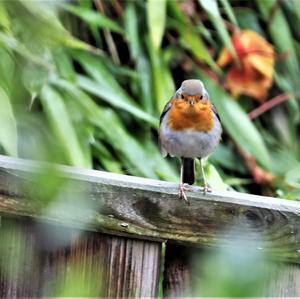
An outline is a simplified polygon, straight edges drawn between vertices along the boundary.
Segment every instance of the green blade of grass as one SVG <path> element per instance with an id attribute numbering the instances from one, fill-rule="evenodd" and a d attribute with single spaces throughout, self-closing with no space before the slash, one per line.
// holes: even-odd
<path id="1" fill-rule="evenodd" d="M 221 70 L 220 69 L 214 60 L 211 56 L 204 42 L 192 23 L 190 21 L 182 12 L 179 5 L 176 1 L 168 1 L 168 10 L 173 18 L 168 20 L 168 25 L 173 28 L 177 30 L 179 34 L 179 39 L 181 44 L 183 48 L 187 49 L 198 59 L 208 64 L 216 73 L 220 74 Z"/>
<path id="2" fill-rule="evenodd" d="M 12 85 L 13 79 L 15 75 L 14 73 L 16 69 L 14 58 L 11 52 L 5 47 L 0 47 L 0 58 L 1 56 L 0 63 L 0 75 L 1 73 L 0 81 L 2 88 L 4 88 L 7 93 L 9 94 L 12 88 Z"/>
<path id="3" fill-rule="evenodd" d="M 80 106 L 83 112 L 91 123 L 99 130 L 103 133 L 103 136 L 108 143 L 112 145 L 119 158 L 126 167 L 127 172 L 134 175 L 155 178 L 176 179 L 177 177 L 175 172 L 159 154 L 158 145 L 157 147 L 153 146 L 146 150 L 144 145 L 149 143 L 143 140 L 139 141 L 132 136 L 125 128 L 115 112 L 108 108 L 104 108 L 96 104 L 89 96 L 74 85 L 64 80 L 56 80 L 55 84 L 70 95 Z"/>
<path id="4" fill-rule="evenodd" d="M 0 143 L 4 149 L 7 154 L 13 156 L 17 156 L 17 130 L 16 121 L 14 116 L 12 107 L 10 101 L 10 100 L 6 92 L 0 87 Z"/>
<path id="5" fill-rule="evenodd" d="M 95 157 L 96 157 L 104 167 L 106 171 L 117 173 L 124 173 L 124 171 L 122 171 L 122 166 L 120 162 L 116 160 L 106 147 L 99 141 L 97 140 L 93 145 L 94 158 Z"/>
<path id="6" fill-rule="evenodd" d="M 119 108 L 129 113 L 137 118 L 145 121 L 150 124 L 154 127 L 158 127 L 158 119 L 151 115 L 145 112 L 140 108 L 133 102 L 129 102 L 125 100 L 126 98 L 121 96 L 116 93 L 111 89 L 107 89 L 106 86 L 101 85 L 97 82 L 88 78 L 87 76 L 77 75 L 77 79 L 76 81 L 78 85 L 84 90 L 100 98 L 114 107 Z"/>
<path id="7" fill-rule="evenodd" d="M 234 48 L 231 42 L 231 39 L 229 34 L 227 31 L 226 27 L 219 11 L 218 5 L 216 0 L 208 0 L 210 1 L 204 0 L 198 0 L 201 5 L 206 11 L 208 14 L 210 19 L 214 26 L 217 31 L 220 38 L 223 42 L 225 47 L 229 50 L 232 55 L 236 60 L 238 59 Z"/>
<path id="8" fill-rule="evenodd" d="M 251 29 L 255 31 L 261 35 L 261 36 L 265 36 L 265 33 L 261 26 L 259 22 L 258 16 L 253 9 L 246 7 L 237 7 L 239 8 L 235 8 L 235 11 L 238 23 L 241 29 Z"/>
<path id="9" fill-rule="evenodd" d="M 53 58 L 60 74 L 61 76 L 67 79 L 71 82 L 74 82 L 76 78 L 76 73 L 71 60 L 71 56 L 62 48 L 58 49 L 54 52 Z"/>
<path id="10" fill-rule="evenodd" d="M 163 108 L 166 103 L 171 97 L 175 91 L 175 87 L 172 76 L 169 69 L 167 62 L 163 60 L 163 58 L 152 45 L 148 38 L 147 43 L 151 65 L 153 90 L 154 90 L 156 106 L 158 111 L 162 111 Z"/>
<path id="11" fill-rule="evenodd" d="M 25 59 L 29 60 L 34 63 L 42 66 L 49 69 L 53 66 L 44 59 L 42 59 L 39 57 L 30 52 L 27 47 L 26 47 L 18 40 L 14 37 L 11 35 L 5 34 L 2 32 L 0 32 L 0 46 L 5 47 L 14 51 L 25 58 Z"/>
<path id="12" fill-rule="evenodd" d="M 258 0 L 257 4 L 265 21 L 270 22 L 269 29 L 272 39 L 279 51 L 282 52 L 289 51 L 289 54 L 283 62 L 286 67 L 289 74 L 295 76 L 299 75 L 299 66 L 293 44 L 293 38 L 287 22 L 280 7 L 276 7 L 273 13 L 273 8 L 276 4 L 276 0 Z"/>
<path id="13" fill-rule="evenodd" d="M 9 16 L 5 7 L 5 4 L 2 2 L 0 2 L 0 21 L 1 27 L 2 27 L 7 31 L 9 31 L 11 26 L 11 22 Z"/>
<path id="14" fill-rule="evenodd" d="M 141 47 L 139 38 L 138 33 L 138 18 L 136 9 L 135 4 L 135 2 L 131 1 L 129 1 L 126 6 L 125 12 L 124 14 L 124 18 L 126 37 L 127 38 L 131 56 L 133 59 L 137 59 L 141 51 Z"/>
<path id="15" fill-rule="evenodd" d="M 48 85 L 46 85 L 41 89 L 40 99 L 48 119 L 58 140 L 61 145 L 65 155 L 67 162 L 71 165 L 79 167 L 89 167 L 91 166 L 86 164 L 86 160 L 84 154 L 81 149 L 76 132 L 62 98 L 58 92 Z"/>
<path id="16" fill-rule="evenodd" d="M 237 20 L 235 16 L 235 13 L 232 7 L 231 6 L 230 2 L 227 0 L 220 0 L 220 2 L 221 2 L 228 17 L 231 23 L 237 26 L 238 26 L 238 24 Z"/>
<path id="17" fill-rule="evenodd" d="M 156 50 L 160 49 L 165 27 L 166 11 L 166 0 L 148 0 L 147 3 L 147 19 L 148 29 L 150 33 L 150 39 L 153 45 Z"/>
<path id="18" fill-rule="evenodd" d="M 159 126 L 156 118 L 139 107 L 133 99 L 129 97 L 125 90 L 121 87 L 116 79 L 108 69 L 106 66 L 104 61 L 98 57 L 90 55 L 86 55 L 82 53 L 77 53 L 73 55 L 81 64 L 86 71 L 95 81 L 90 79 L 87 77 L 79 75 L 77 77 L 77 83 L 85 90 L 99 97 L 114 106 L 122 109 L 130 113 L 136 117 L 145 121 L 155 127 Z"/>
<path id="19" fill-rule="evenodd" d="M 298 78 L 300 74 L 300 69 L 296 53 L 294 46 L 294 43 L 290 28 L 281 8 L 277 4 L 276 0 L 258 0 L 256 2 L 263 17 L 265 21 L 269 23 L 268 28 L 273 41 L 277 48 L 279 52 L 289 53 L 286 58 L 278 63 L 280 67 L 280 72 L 282 76 L 286 80 L 277 80 L 278 76 L 275 79 L 279 87 L 285 91 L 294 90 L 296 94 L 299 90 Z M 296 97 L 291 96 L 291 100 L 287 102 L 294 121 L 294 122 L 298 122 L 300 117 L 299 107 L 295 98 Z"/>
<path id="20" fill-rule="evenodd" d="M 126 6 L 124 21 L 125 22 L 126 34 L 130 51 L 131 58 L 134 60 L 136 69 L 138 73 L 138 83 L 139 89 L 142 94 L 139 100 L 146 112 L 151 113 L 153 112 L 153 103 L 152 98 L 153 94 L 152 90 L 151 69 L 150 63 L 148 58 L 144 52 L 142 45 L 142 41 L 139 35 L 139 24 L 138 22 L 139 18 L 135 2 L 129 1 Z"/>
<path id="21" fill-rule="evenodd" d="M 103 15 L 99 12 L 95 12 L 90 9 L 73 5 L 68 4 L 64 4 L 63 7 L 65 10 L 75 15 L 92 26 L 96 26 L 99 28 L 104 28 L 110 30 L 114 32 L 123 34 L 124 32 L 123 28 L 122 27 L 118 25 L 118 23 L 107 17 Z"/>

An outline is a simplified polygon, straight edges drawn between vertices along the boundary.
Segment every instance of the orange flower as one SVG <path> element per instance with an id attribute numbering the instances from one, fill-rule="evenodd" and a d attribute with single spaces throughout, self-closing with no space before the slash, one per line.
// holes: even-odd
<path id="1" fill-rule="evenodd" d="M 222 67 L 229 63 L 233 63 L 227 74 L 226 79 L 227 85 L 232 94 L 235 96 L 242 94 L 246 94 L 260 101 L 264 101 L 266 98 L 268 90 L 271 87 L 273 78 L 275 54 L 272 45 L 269 43 L 262 37 L 255 32 L 250 30 L 242 30 L 234 33 L 232 37 L 232 43 L 235 49 L 239 63 L 234 60 L 227 48 L 223 48 L 217 61 L 218 65 Z"/>

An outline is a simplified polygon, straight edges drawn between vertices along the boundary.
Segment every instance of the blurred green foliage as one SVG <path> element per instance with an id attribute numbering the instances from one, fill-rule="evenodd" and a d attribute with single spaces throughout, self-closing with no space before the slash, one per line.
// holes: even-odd
<path id="1" fill-rule="evenodd" d="M 226 188 L 224 182 L 233 186 L 239 190 L 253 193 L 276 194 L 287 198 L 298 199 L 300 182 L 299 127 L 299 88 L 297 80 L 299 76 L 299 4 L 297 0 L 281 1 L 272 0 L 242 1 L 215 0 L 183 1 L 160 0 L 134 1 L 122 1 L 80 0 L 72 2 L 56 1 L 0 1 L 0 152 L 8 155 L 52 161 L 82 167 L 88 167 L 132 175 L 178 181 L 176 159 L 162 159 L 157 144 L 158 114 L 184 78 L 201 78 L 205 83 L 212 99 L 217 108 L 225 131 L 222 143 L 210 160 L 215 167 L 208 165 L 209 182 L 213 187 Z M 227 72 L 216 64 L 216 59 L 222 48 L 226 46 L 237 60 L 230 38 L 233 26 L 256 31 L 274 45 L 277 55 L 273 85 L 269 93 L 269 99 L 288 91 L 289 99 L 251 121 L 246 114 L 260 105 L 250 97 L 242 96 L 235 100 L 221 83 Z M 249 157 L 258 163 L 260 177 L 255 176 L 255 169 L 249 163 Z M 272 177 L 267 181 L 264 176 Z"/>
<path id="2" fill-rule="evenodd" d="M 278 281 L 282 278 L 282 268 L 284 266 L 267 259 L 267 253 L 262 250 L 266 245 L 257 234 L 255 241 L 246 241 L 241 238 L 236 228 L 229 230 L 225 230 L 228 235 L 228 240 L 233 241 L 234 245 L 229 247 L 218 247 L 218 245 L 213 249 L 196 258 L 193 264 L 194 266 L 192 278 L 194 287 L 194 296 L 203 297 L 245 298 L 262 297 L 267 297 L 273 295 L 274 290 L 270 285 L 271 280 Z M 245 227 L 244 228 L 238 227 L 242 230 L 247 231 Z"/>

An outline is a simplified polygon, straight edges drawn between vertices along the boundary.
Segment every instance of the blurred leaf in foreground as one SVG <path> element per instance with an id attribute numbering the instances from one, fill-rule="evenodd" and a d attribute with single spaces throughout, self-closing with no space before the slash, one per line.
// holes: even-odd
<path id="1" fill-rule="evenodd" d="M 237 228 L 228 232 L 228 239 L 234 245 L 226 247 L 218 247 L 198 260 L 195 260 L 194 277 L 195 296 L 216 297 L 236 298 L 237 297 L 245 298 L 261 296 L 267 292 L 266 286 L 271 274 L 274 279 L 276 274 L 272 272 L 272 264 L 266 260 L 267 255 L 262 250 L 264 242 L 258 241 L 260 239 L 259 235 L 252 232 L 252 238 L 246 241 L 239 237 L 239 230 L 244 228 Z M 249 230 L 249 235 L 251 234 Z"/>
<path id="2" fill-rule="evenodd" d="M 6 153 L 12 156 L 17 156 L 17 130 L 15 118 L 13 113 L 13 109 L 9 98 L 5 91 L 0 87 L 0 143 L 3 147 Z"/>

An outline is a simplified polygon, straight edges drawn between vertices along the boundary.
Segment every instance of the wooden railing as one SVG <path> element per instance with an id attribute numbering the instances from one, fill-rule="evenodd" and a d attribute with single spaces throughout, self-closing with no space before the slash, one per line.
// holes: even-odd
<path id="1" fill-rule="evenodd" d="M 90 296 L 118 298 L 123 297 L 130 298 L 157 297 L 160 288 L 160 296 L 172 298 L 178 296 L 192 296 L 193 292 L 191 258 L 217 247 L 230 247 L 235 245 L 236 240 L 245 240 L 249 244 L 263 241 L 263 246 L 256 249 L 263 251 L 270 260 L 281 264 L 279 275 L 269 277 L 269 285 L 261 296 L 300 296 L 300 270 L 298 264 L 300 260 L 300 203 L 276 198 L 257 196 L 235 192 L 221 192 L 217 191 L 207 194 L 200 193 L 197 187 L 193 187 L 188 194 L 190 205 L 178 199 L 177 192 L 178 184 L 148 179 L 64 166 L 54 166 L 4 156 L 0 156 L 0 213 L 1 217 L 0 240 L 0 297 L 10 298 L 52 296 L 59 294 L 59 290 L 67 290 L 66 296 L 74 296 L 76 287 L 65 288 L 72 273 L 74 262 L 80 270 L 77 279 L 84 282 Z M 51 190 L 52 200 L 49 200 L 47 183 L 48 175 L 53 172 L 62 182 L 58 184 L 60 192 Z M 227 228 L 235 229 L 236 238 L 230 238 Z M 53 183 L 49 178 L 49 186 Z"/>

